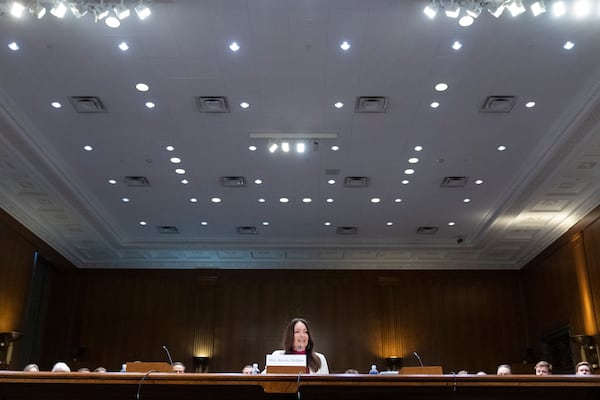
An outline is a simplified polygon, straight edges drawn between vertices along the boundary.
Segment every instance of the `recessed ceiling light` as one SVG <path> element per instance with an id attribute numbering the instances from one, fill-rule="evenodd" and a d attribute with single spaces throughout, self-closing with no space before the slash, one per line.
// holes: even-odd
<path id="1" fill-rule="evenodd" d="M 300 142 L 296 143 L 296 152 L 299 153 L 304 153 L 306 148 L 306 146 L 304 142 Z"/>
<path id="2" fill-rule="evenodd" d="M 247 148 L 251 151 L 256 151 L 257 149 L 257 147 L 253 145 L 251 145 Z"/>
<path id="3" fill-rule="evenodd" d="M 335 107 L 339 109 L 343 107 L 344 105 L 344 103 L 340 102 L 336 102 L 334 105 Z"/>
<path id="4" fill-rule="evenodd" d="M 337 151 L 341 148 L 337 145 L 333 145 L 332 147 L 331 145 L 331 150 L 333 151 Z"/>
<path id="5" fill-rule="evenodd" d="M 190 183 L 189 182 L 187 179 L 186 179 L 182 179 L 180 182 L 185 185 Z"/>
<path id="6" fill-rule="evenodd" d="M 434 87 L 436 91 L 441 92 L 446 91 L 448 88 L 448 84 L 442 82 L 437 84 L 436 83 L 435 87 Z"/>
<path id="7" fill-rule="evenodd" d="M 130 202 L 130 199 L 126 197 L 123 197 L 121 200 L 126 203 Z"/>
<path id="8" fill-rule="evenodd" d="M 177 157 L 172 157 L 171 159 L 170 157 L 170 162 L 176 164 L 181 163 L 181 159 Z"/>
<path id="9" fill-rule="evenodd" d="M 408 169 L 404 170 L 404 173 L 408 175 L 411 175 L 415 173 L 415 170 L 413 169 Z"/>
<path id="10" fill-rule="evenodd" d="M 174 147 L 169 145 L 170 146 L 166 146 L 166 150 L 169 151 L 174 151 L 175 148 Z"/>
<path id="11" fill-rule="evenodd" d="M 145 103 L 145 106 L 150 109 L 152 109 L 156 106 L 154 102 L 149 101 Z"/>
<path id="12" fill-rule="evenodd" d="M 327 222 L 329 221 L 325 222 L 324 223 L 325 226 L 330 226 L 331 224 L 331 222 Z"/>
<path id="13" fill-rule="evenodd" d="M 436 101 L 435 101 L 431 103 L 430 106 L 431 108 L 435 108 L 434 109 L 439 107 L 440 105 L 440 103 Z"/>
<path id="14" fill-rule="evenodd" d="M 371 203 L 380 203 L 381 201 L 381 199 L 376 197 L 374 198 L 372 198 L 370 199 Z"/>
<path id="15" fill-rule="evenodd" d="M 208 222 L 206 221 L 202 221 L 199 223 L 203 226 L 207 226 L 208 224 Z"/>
<path id="16" fill-rule="evenodd" d="M 244 109 L 245 109 L 249 108 L 250 104 L 246 102 L 242 102 L 241 104 L 240 102 L 240 107 Z"/>
<path id="17" fill-rule="evenodd" d="M 284 197 L 283 197 L 278 200 L 282 203 L 288 203 L 289 201 L 289 199 Z"/>
<path id="18" fill-rule="evenodd" d="M 16 51 L 20 49 L 19 45 L 15 42 L 12 42 L 8 44 L 8 48 L 13 51 Z"/>
<path id="19" fill-rule="evenodd" d="M 262 184 L 263 183 L 261 179 L 255 179 L 254 183 L 258 185 Z"/>
<path id="20" fill-rule="evenodd" d="M 117 181 L 113 179 L 109 179 L 108 182 L 109 184 L 114 185 L 118 182 Z"/>
<path id="21" fill-rule="evenodd" d="M 386 221 L 386 226 L 392 226 L 393 224 L 393 222 L 389 221 L 387 223 Z"/>
<path id="22" fill-rule="evenodd" d="M 506 150 L 507 147 L 503 145 L 501 145 L 497 147 L 498 152 L 499 151 L 503 151 Z"/>
<path id="23" fill-rule="evenodd" d="M 345 41 L 340 44 L 340 48 L 345 51 L 349 50 L 351 47 L 351 45 L 346 41 Z"/>
<path id="24" fill-rule="evenodd" d="M 264 198 L 260 198 L 259 197 L 258 202 L 263 203 L 267 202 L 266 201 Z"/>
<path id="25" fill-rule="evenodd" d="M 302 201 L 304 203 L 311 203 L 312 201 L 312 199 L 307 197 L 305 198 L 303 198 Z"/>
<path id="26" fill-rule="evenodd" d="M 190 198 L 190 202 L 194 203 L 198 202 L 198 199 L 196 198 Z"/>
<path id="27" fill-rule="evenodd" d="M 184 169 L 178 168 L 179 169 L 175 169 L 176 174 L 184 174 L 187 172 Z"/>
<path id="28" fill-rule="evenodd" d="M 332 185 L 336 183 L 337 182 L 333 179 L 331 179 L 326 182 L 331 185 Z"/>
<path id="29" fill-rule="evenodd" d="M 263 221 L 262 224 L 263 226 L 267 226 L 271 224 L 267 221 Z"/>
<path id="30" fill-rule="evenodd" d="M 483 180 L 479 179 L 474 182 L 476 185 L 480 185 L 483 184 Z"/>
<path id="31" fill-rule="evenodd" d="M 332 203 L 335 201 L 333 200 L 335 199 L 330 198 L 326 199 L 326 202 L 328 203 Z"/>
<path id="32" fill-rule="evenodd" d="M 236 43 L 238 42 L 233 42 L 229 45 L 229 49 L 234 52 L 237 52 L 240 48 L 240 46 Z"/>
<path id="33" fill-rule="evenodd" d="M 147 222 L 145 221 L 141 221 L 138 223 L 142 226 L 146 226 L 147 224 Z"/>
<path id="34" fill-rule="evenodd" d="M 447 225 L 451 226 L 455 226 L 455 222 L 452 221 L 447 223 L 449 224 Z"/>
<path id="35" fill-rule="evenodd" d="M 567 41 L 563 46 L 564 49 L 569 50 L 573 49 L 575 46 L 575 44 L 573 42 L 569 41 Z"/>
<path id="36" fill-rule="evenodd" d="M 533 101 L 529 101 L 531 102 L 527 102 L 525 105 L 525 107 L 530 108 L 534 107 L 537 104 Z"/>
<path id="37" fill-rule="evenodd" d="M 418 163 L 419 161 L 419 159 L 415 157 L 411 157 L 413 158 L 409 158 L 408 161 L 409 163 L 414 164 Z"/>
<path id="38" fill-rule="evenodd" d="M 143 92 L 147 92 L 149 90 L 149 86 L 147 84 L 143 83 L 137 83 L 135 86 L 138 91 Z"/>
<path id="39" fill-rule="evenodd" d="M 418 152 L 422 151 L 423 149 L 423 147 L 419 145 L 418 145 L 414 147 L 414 150 Z"/>
<path id="40" fill-rule="evenodd" d="M 211 202 L 216 203 L 220 203 L 222 201 L 221 198 L 216 197 L 212 197 L 214 198 L 211 198 Z"/>
<path id="41" fill-rule="evenodd" d="M 121 42 L 118 46 L 121 51 L 127 51 L 129 49 L 129 45 L 125 42 Z"/>
<path id="42" fill-rule="evenodd" d="M 403 179 L 401 183 L 404 185 L 406 185 L 410 183 L 410 181 L 405 179 L 404 181 Z"/>
<path id="43" fill-rule="evenodd" d="M 588 16 L 591 10 L 591 7 L 589 1 L 585 0 L 580 0 L 575 2 L 573 6 L 573 10 L 575 17 L 580 18 L 582 18 Z"/>
<path id="44" fill-rule="evenodd" d="M 460 50 L 458 49 L 462 48 L 462 44 L 459 41 L 455 41 L 452 45 L 452 49 L 456 50 Z"/>
<path id="45" fill-rule="evenodd" d="M 62 104 L 60 102 L 54 101 L 52 103 L 51 101 L 51 106 L 56 109 L 58 109 L 62 108 Z"/>
<path id="46" fill-rule="evenodd" d="M 92 151 L 93 149 L 93 147 L 89 145 L 87 145 L 82 148 L 86 151 Z"/>
<path id="47" fill-rule="evenodd" d="M 463 201 L 464 203 L 468 203 L 472 201 L 470 200 L 472 199 L 467 198 L 463 199 Z"/>
<path id="48" fill-rule="evenodd" d="M 393 201 L 396 203 L 401 203 L 402 201 L 402 199 L 401 198 L 397 198 Z"/>

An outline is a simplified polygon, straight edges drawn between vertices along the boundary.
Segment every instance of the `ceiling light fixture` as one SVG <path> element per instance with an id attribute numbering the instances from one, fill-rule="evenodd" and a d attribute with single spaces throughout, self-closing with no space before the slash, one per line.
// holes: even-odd
<path id="1" fill-rule="evenodd" d="M 144 19 L 151 15 L 151 11 L 147 4 L 152 0 L 43 0 L 28 0 L 26 1 L 17 1 L 13 2 L 9 10 L 11 15 L 17 18 L 21 17 L 24 11 L 28 11 L 38 19 L 42 19 L 46 15 L 47 7 L 50 9 L 50 14 L 60 19 L 64 18 L 69 10 L 78 19 L 83 17 L 89 13 L 93 16 L 95 23 L 108 17 L 111 10 L 114 10 L 114 17 L 105 23 L 111 27 L 118 27 L 119 23 L 115 22 L 114 19 L 122 20 L 129 17 L 134 9 L 140 19 Z"/>
<path id="2" fill-rule="evenodd" d="M 149 7 L 141 1 L 134 9 L 140 20 L 144 20 L 150 16 L 151 15 L 151 11 Z"/>
<path id="3" fill-rule="evenodd" d="M 435 18 L 435 17 L 441 6 L 442 5 L 438 4 L 435 0 L 433 0 L 425 7 L 424 11 L 425 15 L 431 19 Z"/>
<path id="4" fill-rule="evenodd" d="M 65 15 L 67 11 L 67 6 L 61 1 L 57 1 L 51 9 L 50 12 L 51 14 L 60 19 L 64 18 Z"/>
<path id="5" fill-rule="evenodd" d="M 25 10 L 25 6 L 19 2 L 14 2 L 12 6 L 10 11 L 11 15 L 17 18 L 20 18 Z"/>
<path id="6" fill-rule="evenodd" d="M 457 19 L 460 14 L 460 9 L 461 9 L 459 0 L 450 0 L 450 1 L 449 5 L 445 7 L 444 11 L 446 16 L 450 18 Z"/>
<path id="7" fill-rule="evenodd" d="M 530 9 L 533 15 L 537 16 L 546 12 L 546 8 L 545 4 L 543 0 L 539 0 L 531 4 Z"/>

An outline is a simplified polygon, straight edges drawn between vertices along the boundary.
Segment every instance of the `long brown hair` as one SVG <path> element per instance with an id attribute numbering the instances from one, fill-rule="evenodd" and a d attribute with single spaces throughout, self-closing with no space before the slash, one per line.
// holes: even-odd
<path id="1" fill-rule="evenodd" d="M 321 360 L 314 352 L 314 343 L 312 334 L 308 322 L 302 318 L 293 318 L 288 324 L 283 334 L 282 344 L 286 354 L 293 354 L 294 350 L 293 346 L 294 342 L 294 333 L 295 325 L 299 322 L 303 323 L 306 326 L 309 338 L 306 349 L 307 365 L 310 369 L 316 372 L 321 368 Z"/>

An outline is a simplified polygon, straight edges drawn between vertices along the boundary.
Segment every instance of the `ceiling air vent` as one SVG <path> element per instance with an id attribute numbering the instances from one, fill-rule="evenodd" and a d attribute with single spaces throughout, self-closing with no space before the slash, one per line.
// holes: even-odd
<path id="1" fill-rule="evenodd" d="M 222 186 L 225 187 L 245 187 L 247 186 L 245 177 L 237 176 L 239 177 L 233 176 L 226 176 L 220 178 Z"/>
<path id="2" fill-rule="evenodd" d="M 440 186 L 443 187 L 465 187 L 467 183 L 468 179 L 467 177 L 454 176 L 452 177 L 444 177 Z"/>
<path id="3" fill-rule="evenodd" d="M 124 183 L 129 187 L 149 187 L 151 186 L 149 182 L 148 178 L 141 176 L 125 176 L 123 179 Z"/>
<path id="4" fill-rule="evenodd" d="M 160 234 L 178 234 L 179 232 L 177 227 L 175 226 L 158 226 L 158 230 Z"/>
<path id="5" fill-rule="evenodd" d="M 388 97 L 384 96 L 359 96 L 356 100 L 355 109 L 355 113 L 385 113 L 387 108 L 388 101 Z"/>
<path id="6" fill-rule="evenodd" d="M 357 227 L 341 226 L 342 227 L 337 227 L 336 232 L 337 234 L 346 235 L 353 235 L 357 234 L 358 227 L 357 229 Z"/>
<path id="7" fill-rule="evenodd" d="M 488 96 L 485 100 L 480 110 L 481 112 L 490 113 L 509 113 L 515 105 L 516 100 L 516 96 Z"/>
<path id="8" fill-rule="evenodd" d="M 207 113 L 229 113 L 230 111 L 228 102 L 227 97 L 223 96 L 197 96 L 196 99 L 200 112 Z"/>
<path id="9" fill-rule="evenodd" d="M 92 96 L 70 96 L 69 100 L 77 113 L 102 113 L 106 112 L 106 111 L 101 101 L 98 97 Z"/>
<path id="10" fill-rule="evenodd" d="M 258 231 L 256 227 L 254 226 L 240 226 L 242 227 L 237 227 L 237 233 L 241 235 L 254 235 L 258 233 Z"/>
<path id="11" fill-rule="evenodd" d="M 370 180 L 366 177 L 345 177 L 344 180 L 344 187 L 367 187 Z"/>
<path id="12" fill-rule="evenodd" d="M 417 234 L 422 234 L 427 235 L 436 234 L 439 228 L 438 227 L 428 226 L 419 226 L 417 230 Z"/>

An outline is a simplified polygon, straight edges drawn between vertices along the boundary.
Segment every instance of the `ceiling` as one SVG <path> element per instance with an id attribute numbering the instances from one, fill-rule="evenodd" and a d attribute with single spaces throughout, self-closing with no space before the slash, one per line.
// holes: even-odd
<path id="1" fill-rule="evenodd" d="M 81 269 L 85 268 L 519 269 L 600 203 L 600 16 L 584 18 L 503 14 L 498 20 L 486 11 L 468 28 L 441 14 L 431 21 L 422 13 L 427 1 L 369 0 L 180 0 L 152 2 L 152 15 L 144 21 L 131 17 L 114 30 L 88 16 L 36 19 L 28 14 L 17 20 L 4 12 L 0 17 L 0 206 Z M 268 152 L 269 140 L 255 135 L 300 134 L 308 140 L 305 154 Z M 488 96 L 515 96 L 511 112 L 482 112 Z M 358 112 L 354 109 L 360 96 L 385 98 L 385 112 Z M 200 103 L 198 97 L 226 97 L 229 113 L 202 112 L 201 104 L 211 109 L 216 102 Z M 222 177 L 244 177 L 246 184 L 235 187 L 223 187 Z M 491 101 L 491 111 L 499 111 L 509 102 L 503 98 Z M 89 111 L 102 105 L 101 112 L 76 112 L 75 104 Z M 434 85 L 447 82 L 448 90 L 437 93 Z M 136 83 L 147 83 L 148 92 L 136 91 Z M 365 100 L 366 111 L 383 103 Z M 14 41 L 21 47 L 14 52 L 6 45 Z M 576 45 L 568 51 L 562 47 L 568 40 Z M 463 44 L 459 51 L 450 47 L 457 40 Z M 130 48 L 125 52 L 117 47 L 124 41 Z M 240 50 L 228 49 L 235 40 Z M 446 177 L 452 187 L 442 187 Z M 349 50 L 339 47 L 346 40 Z"/>

